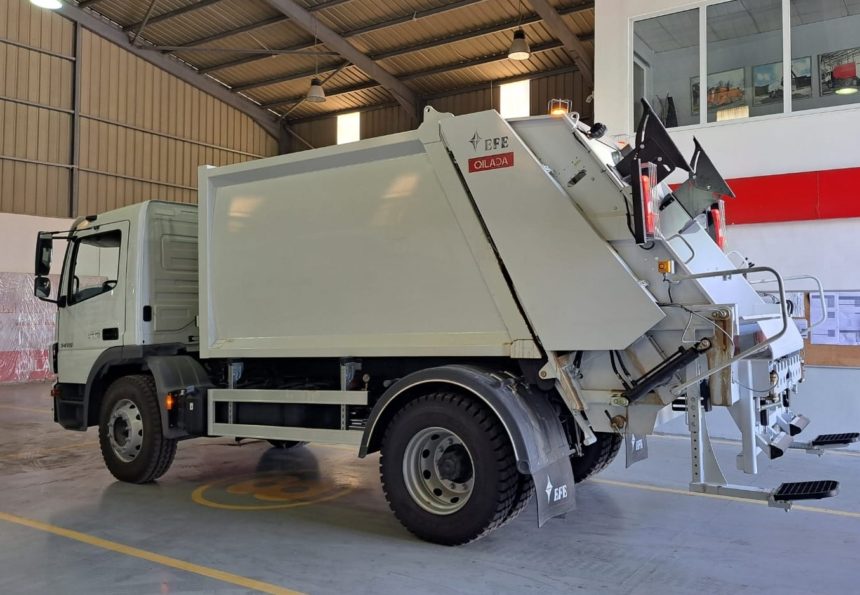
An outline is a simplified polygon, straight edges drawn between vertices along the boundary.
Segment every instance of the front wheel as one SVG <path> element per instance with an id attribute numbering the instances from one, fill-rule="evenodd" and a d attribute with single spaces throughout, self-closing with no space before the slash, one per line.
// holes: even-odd
<path id="1" fill-rule="evenodd" d="M 121 378 L 113 382 L 106 392 L 101 405 L 99 431 L 99 439 L 101 450 L 106 466 L 113 476 L 119 480 L 132 483 L 147 483 L 159 478 L 168 470 L 174 458 L 176 450 L 176 441 L 163 437 L 161 418 L 155 385 L 152 377 L 145 375 L 133 375 Z"/>
<path id="2" fill-rule="evenodd" d="M 517 501 L 520 478 L 517 471 L 512 447 L 504 429 L 492 413 L 474 400 L 455 393 L 434 393 L 420 397 L 404 406 L 389 423 L 383 440 L 380 466 L 383 489 L 394 514 L 406 528 L 421 539 L 445 545 L 458 545 L 480 538 L 503 524 L 511 515 Z"/>

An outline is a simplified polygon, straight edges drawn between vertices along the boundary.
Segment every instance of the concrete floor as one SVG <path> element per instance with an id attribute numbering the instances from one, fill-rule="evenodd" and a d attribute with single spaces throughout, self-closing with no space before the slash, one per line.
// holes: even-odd
<path id="1" fill-rule="evenodd" d="M 860 579 L 857 548 L 860 542 L 860 453 L 831 454 L 820 459 L 799 452 L 786 455 L 757 478 L 731 473 L 730 480 L 771 487 L 784 480 L 830 478 L 842 481 L 842 496 L 786 512 L 753 503 L 687 494 L 689 443 L 677 437 L 652 437 L 649 459 L 625 471 L 622 455 L 605 473 L 577 489 L 578 512 L 537 529 L 534 503 L 517 521 L 468 547 L 448 548 L 422 543 L 403 530 L 388 509 L 379 486 L 376 456 L 360 461 L 347 449 L 314 446 L 283 452 L 256 441 L 237 446 L 225 438 L 182 442 L 173 468 L 155 485 L 137 486 L 116 483 L 102 465 L 94 429 L 84 434 L 64 431 L 52 422 L 46 384 L 0 388 L 0 593 L 234 593 L 260 590 L 273 593 L 528 593 L 856 593 Z M 737 446 L 721 441 L 716 452 L 728 469 Z"/>

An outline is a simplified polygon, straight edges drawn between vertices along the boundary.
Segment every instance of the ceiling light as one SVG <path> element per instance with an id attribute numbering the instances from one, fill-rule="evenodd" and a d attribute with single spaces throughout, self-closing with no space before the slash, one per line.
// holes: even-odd
<path id="1" fill-rule="evenodd" d="M 62 2 L 59 0 L 30 0 L 31 4 L 32 4 L 38 7 L 47 9 L 54 10 L 58 9 L 62 7 Z"/>
<path id="2" fill-rule="evenodd" d="M 313 47 L 314 53 L 314 61 L 315 65 L 314 74 L 309 90 L 305 98 L 306 101 L 314 103 L 321 103 L 326 101 L 326 97 L 319 78 L 319 66 L 318 62 L 319 54 L 317 50 L 317 35 L 316 30 L 317 24 L 315 19 L 314 24 L 314 43 Z"/>
<path id="3" fill-rule="evenodd" d="M 835 90 L 835 93 L 839 95 L 847 95 L 854 94 L 858 92 L 858 87 L 843 86 Z"/>
<path id="4" fill-rule="evenodd" d="M 306 101 L 316 103 L 326 102 L 325 92 L 321 86 L 321 81 L 317 78 L 313 78 L 311 82 L 310 88 L 306 96 Z"/>
<path id="5" fill-rule="evenodd" d="M 508 57 L 513 60 L 520 60 L 520 61 L 529 59 L 530 55 L 530 49 L 525 37 L 525 33 L 523 29 L 520 28 L 515 31 L 513 36 L 513 40 L 509 50 Z"/>

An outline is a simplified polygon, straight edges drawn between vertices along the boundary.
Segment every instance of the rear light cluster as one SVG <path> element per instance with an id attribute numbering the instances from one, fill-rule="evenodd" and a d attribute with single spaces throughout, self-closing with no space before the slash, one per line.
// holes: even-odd
<path id="1" fill-rule="evenodd" d="M 712 238 L 721 249 L 725 251 L 725 214 L 724 201 L 720 200 L 713 204 L 708 213 L 708 230 Z"/>
<path id="2" fill-rule="evenodd" d="M 660 200 L 657 190 L 657 169 L 654 163 L 639 163 L 638 174 L 638 183 L 633 185 L 634 219 L 634 235 L 637 244 L 644 244 L 653 240 L 659 225 L 659 210 Z"/>

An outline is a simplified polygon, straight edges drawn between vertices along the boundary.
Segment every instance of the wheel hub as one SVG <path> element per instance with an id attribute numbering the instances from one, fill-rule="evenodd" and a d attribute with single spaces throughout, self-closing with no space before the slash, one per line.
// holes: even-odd
<path id="1" fill-rule="evenodd" d="M 411 438 L 404 452 L 403 467 L 403 474 L 406 487 L 414 501 L 425 510 L 433 514 L 444 515 L 451 514 L 461 509 L 466 503 L 471 495 L 474 485 L 474 466 L 472 456 L 460 437 L 449 430 L 438 427 L 430 427 L 420 431 Z"/>
<path id="2" fill-rule="evenodd" d="M 112 452 L 121 460 L 127 463 L 133 461 L 138 455 L 141 449 L 143 441 L 143 422 L 137 405 L 128 399 L 122 399 L 116 403 L 111 412 L 108 424 L 108 436 Z"/>

